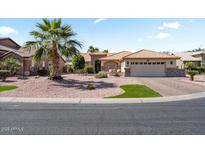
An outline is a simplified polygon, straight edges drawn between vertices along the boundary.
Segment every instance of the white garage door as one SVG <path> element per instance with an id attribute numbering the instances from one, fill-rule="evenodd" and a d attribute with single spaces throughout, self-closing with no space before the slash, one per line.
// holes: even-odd
<path id="1" fill-rule="evenodd" d="M 163 62 L 131 62 L 130 65 L 131 70 L 130 68 L 131 77 L 132 76 L 154 76 L 152 77 L 159 76 L 163 76 L 167 75 L 165 73 L 165 63 Z"/>

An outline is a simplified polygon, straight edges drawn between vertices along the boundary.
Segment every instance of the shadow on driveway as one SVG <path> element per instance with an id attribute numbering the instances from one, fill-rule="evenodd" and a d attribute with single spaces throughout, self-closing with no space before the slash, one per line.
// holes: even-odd
<path id="1" fill-rule="evenodd" d="M 53 81 L 56 83 L 52 85 L 56 86 L 60 86 L 68 88 L 76 88 L 82 90 L 86 90 L 86 86 L 89 84 L 93 84 L 96 89 L 100 89 L 117 87 L 117 85 L 113 83 L 109 83 L 102 81 L 83 81 L 71 79 L 66 80 L 65 79 L 61 80 L 57 80 Z"/>

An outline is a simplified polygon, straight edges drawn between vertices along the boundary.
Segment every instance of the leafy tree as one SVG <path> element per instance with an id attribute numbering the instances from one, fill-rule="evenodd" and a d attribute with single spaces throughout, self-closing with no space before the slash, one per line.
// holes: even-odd
<path id="1" fill-rule="evenodd" d="M 199 72 L 194 70 L 190 70 L 187 72 L 190 77 L 190 80 L 193 81 L 194 80 L 194 76 L 198 74 Z"/>
<path id="2" fill-rule="evenodd" d="M 43 19 L 43 23 L 37 23 L 36 27 L 39 29 L 36 32 L 35 30 L 29 33 L 35 38 L 35 41 L 30 41 L 26 42 L 25 47 L 25 48 L 29 48 L 34 47 L 36 50 L 34 57 L 35 61 L 39 61 L 45 58 L 49 60 L 51 62 L 50 79 L 62 79 L 59 69 L 59 62 L 60 56 L 65 56 L 67 57 L 75 55 L 79 53 L 78 49 L 82 47 L 81 43 L 78 41 L 71 38 L 76 35 L 72 30 L 71 26 L 66 24 L 62 26 L 62 22 L 61 19 L 55 19 L 51 20 L 47 19 Z"/>
<path id="3" fill-rule="evenodd" d="M 108 53 L 109 51 L 107 49 L 102 52 L 104 53 Z"/>
<path id="4" fill-rule="evenodd" d="M 83 69 L 85 66 L 85 61 L 83 56 L 81 55 L 75 55 L 74 57 L 73 55 L 72 63 L 73 69 L 76 70 Z"/>
<path id="5" fill-rule="evenodd" d="M 99 52 L 99 48 L 93 47 L 94 46 L 89 46 L 87 53 L 88 52 L 92 53 Z"/>
<path id="6" fill-rule="evenodd" d="M 0 69 L 5 70 L 9 70 L 11 73 L 11 75 L 15 75 L 15 74 L 21 67 L 21 66 L 17 61 L 16 59 L 12 58 L 8 58 L 6 59 L 1 62 L 0 63 Z"/>
<path id="7" fill-rule="evenodd" d="M 193 62 L 188 62 L 185 64 L 185 68 L 188 70 L 191 70 L 194 66 Z"/>

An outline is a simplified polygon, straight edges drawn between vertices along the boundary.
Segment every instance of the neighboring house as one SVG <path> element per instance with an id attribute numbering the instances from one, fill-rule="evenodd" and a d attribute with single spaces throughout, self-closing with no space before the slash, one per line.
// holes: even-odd
<path id="1" fill-rule="evenodd" d="M 117 53 L 109 55 L 107 55 L 104 53 L 84 53 L 82 54 L 84 57 L 87 64 L 91 64 L 94 68 L 95 72 L 97 72 L 101 70 L 104 71 L 109 71 L 109 69 L 120 69 L 122 73 L 126 76 L 183 76 L 185 75 L 184 70 L 178 69 L 176 65 L 176 60 L 181 58 L 174 55 L 148 50 L 143 49 L 139 51 L 132 53 L 128 51 L 124 51 Z"/>
<path id="2" fill-rule="evenodd" d="M 28 49 L 23 48 L 10 38 L 0 38 L 0 60 L 3 60 L 7 58 L 11 58 L 11 57 L 17 60 L 17 61 L 21 66 L 20 70 L 17 73 L 17 74 L 22 75 L 27 75 L 36 74 L 37 69 L 48 69 L 49 65 L 48 60 L 46 60 L 46 59 L 38 63 L 33 60 L 33 58 L 32 58 L 35 53 L 35 49 L 33 48 L 28 50 Z M 60 62 L 60 71 L 63 72 L 65 64 L 65 60 L 61 57 Z"/>
<path id="3" fill-rule="evenodd" d="M 177 56 L 181 58 L 177 60 L 177 67 L 183 69 L 185 68 L 186 64 L 186 63 L 191 62 L 196 66 L 205 66 L 205 51 L 199 51 L 195 52 L 183 52 L 175 53 L 173 54 Z"/>

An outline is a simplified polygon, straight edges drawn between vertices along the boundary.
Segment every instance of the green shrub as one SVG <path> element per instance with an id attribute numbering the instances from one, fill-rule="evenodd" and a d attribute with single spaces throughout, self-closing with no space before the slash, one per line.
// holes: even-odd
<path id="1" fill-rule="evenodd" d="M 107 78 L 108 77 L 106 72 L 102 71 L 98 73 L 94 76 L 97 78 Z"/>
<path id="2" fill-rule="evenodd" d="M 15 75 L 16 74 L 19 69 L 20 71 L 21 66 L 16 59 L 12 58 L 8 58 L 0 62 L 0 69 L 5 70 L 9 70 L 10 71 L 10 75 Z"/>
<path id="3" fill-rule="evenodd" d="M 93 84 L 89 83 L 86 88 L 88 90 L 94 90 L 95 88 Z"/>
<path id="4" fill-rule="evenodd" d="M 75 55 L 72 59 L 72 65 L 74 70 L 83 69 L 84 69 L 85 65 L 85 61 L 83 56 L 81 55 Z"/>
<path id="5" fill-rule="evenodd" d="M 192 70 L 200 72 L 198 73 L 200 74 L 205 72 L 205 68 L 199 66 L 195 66 L 190 69 Z"/>
<path id="6" fill-rule="evenodd" d="M 37 75 L 41 76 L 45 76 L 49 75 L 49 71 L 46 69 L 38 69 L 37 71 Z"/>
<path id="7" fill-rule="evenodd" d="M 85 72 L 89 74 L 93 74 L 94 72 L 93 67 L 90 65 L 86 65 L 84 69 Z"/>
<path id="8" fill-rule="evenodd" d="M 11 73 L 11 71 L 7 70 L 0 70 L 0 80 L 5 81 L 7 77 L 9 77 Z"/>
<path id="9" fill-rule="evenodd" d="M 73 73 L 74 71 L 73 67 L 70 65 L 67 67 L 67 72 L 69 73 Z"/>
<path id="10" fill-rule="evenodd" d="M 193 70 L 189 70 L 191 71 L 187 71 L 187 74 L 190 76 L 190 80 L 193 81 L 194 80 L 194 76 L 198 74 L 200 72 Z"/>

